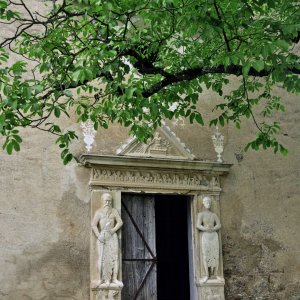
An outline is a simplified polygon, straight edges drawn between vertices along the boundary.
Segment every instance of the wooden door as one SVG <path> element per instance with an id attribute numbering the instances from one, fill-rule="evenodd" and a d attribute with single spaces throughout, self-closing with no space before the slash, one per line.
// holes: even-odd
<path id="1" fill-rule="evenodd" d="M 124 224 L 122 228 L 122 277 L 124 285 L 122 292 L 122 300 L 157 300 L 157 269 L 156 260 L 155 219 L 155 200 L 153 195 L 126 194 L 122 194 L 122 217 Z"/>

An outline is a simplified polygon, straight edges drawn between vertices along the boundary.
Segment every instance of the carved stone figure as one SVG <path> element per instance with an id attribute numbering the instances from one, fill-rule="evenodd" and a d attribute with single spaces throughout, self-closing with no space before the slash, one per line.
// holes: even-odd
<path id="1" fill-rule="evenodd" d="M 166 140 L 162 138 L 158 132 L 156 132 L 153 139 L 146 148 L 145 151 L 145 153 L 152 154 L 157 154 L 166 155 L 168 151 L 169 145 L 169 144 Z"/>
<path id="2" fill-rule="evenodd" d="M 105 288 L 110 287 L 123 287 L 123 283 L 117 279 L 118 275 L 119 267 L 119 261 L 118 252 L 119 252 L 117 232 L 121 227 L 123 223 L 119 214 L 117 210 L 112 207 L 112 196 L 108 193 L 104 193 L 101 197 L 101 199 L 104 203 L 104 207 L 96 211 L 95 215 L 92 222 L 92 229 L 97 239 L 97 243 L 99 258 L 98 264 L 99 270 L 99 281 L 94 285 Z"/>
<path id="3" fill-rule="evenodd" d="M 205 275 L 201 280 L 203 283 L 207 281 L 209 277 L 216 277 L 218 269 L 219 263 L 219 242 L 218 235 L 217 231 L 221 228 L 220 220 L 216 214 L 210 211 L 211 203 L 211 198 L 207 196 L 203 198 L 203 202 L 204 210 L 198 214 L 197 221 L 197 229 L 202 230 L 201 245 L 201 249 L 204 269 Z"/>

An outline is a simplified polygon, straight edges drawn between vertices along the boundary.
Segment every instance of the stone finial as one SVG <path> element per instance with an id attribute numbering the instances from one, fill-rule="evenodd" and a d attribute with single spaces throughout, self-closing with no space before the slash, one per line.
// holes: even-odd
<path id="1" fill-rule="evenodd" d="M 93 124 L 92 120 L 89 119 L 85 122 L 81 122 L 81 127 L 83 131 L 84 140 L 85 146 L 88 152 L 92 149 L 92 145 L 93 145 L 96 132 L 94 128 L 94 122 Z"/>
<path id="2" fill-rule="evenodd" d="M 221 155 L 224 149 L 224 137 L 221 132 L 220 133 L 217 125 L 214 134 L 213 132 L 212 139 L 215 151 L 217 154 L 217 161 L 219 162 L 223 162 Z"/>

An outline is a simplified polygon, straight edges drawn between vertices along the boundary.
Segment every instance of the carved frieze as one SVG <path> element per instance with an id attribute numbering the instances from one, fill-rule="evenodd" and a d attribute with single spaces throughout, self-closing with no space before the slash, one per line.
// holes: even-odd
<path id="1" fill-rule="evenodd" d="M 150 186 L 154 187 L 158 186 L 171 187 L 177 189 L 188 188 L 194 190 L 211 190 L 220 191 L 219 177 L 218 175 L 208 176 L 198 173 L 177 172 L 173 173 L 161 171 L 127 170 L 119 170 L 107 168 L 99 169 L 93 168 L 91 184 L 97 184 L 114 186 L 133 187 Z"/>

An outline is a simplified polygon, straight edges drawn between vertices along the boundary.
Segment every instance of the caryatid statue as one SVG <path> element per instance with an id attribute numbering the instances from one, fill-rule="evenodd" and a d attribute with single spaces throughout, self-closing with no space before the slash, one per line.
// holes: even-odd
<path id="1" fill-rule="evenodd" d="M 217 273 L 219 265 L 219 240 L 217 231 L 221 228 L 220 220 L 216 214 L 210 211 L 211 203 L 210 197 L 206 196 L 203 199 L 204 210 L 198 214 L 197 221 L 197 228 L 202 231 L 201 244 L 201 249 L 204 269 L 205 275 L 201 280 L 203 283 L 207 281 L 209 277 L 217 277 Z"/>
<path id="2" fill-rule="evenodd" d="M 119 267 L 119 256 L 118 237 L 116 232 L 120 229 L 123 223 L 119 214 L 117 210 L 112 207 L 112 197 L 110 193 L 105 193 L 101 195 L 101 199 L 104 203 L 104 207 L 97 210 L 93 219 L 92 224 L 92 229 L 97 239 L 97 243 L 99 259 L 98 263 L 99 273 L 99 280 L 96 285 L 100 287 L 123 287 L 123 283 L 117 279 L 118 275 Z"/>

